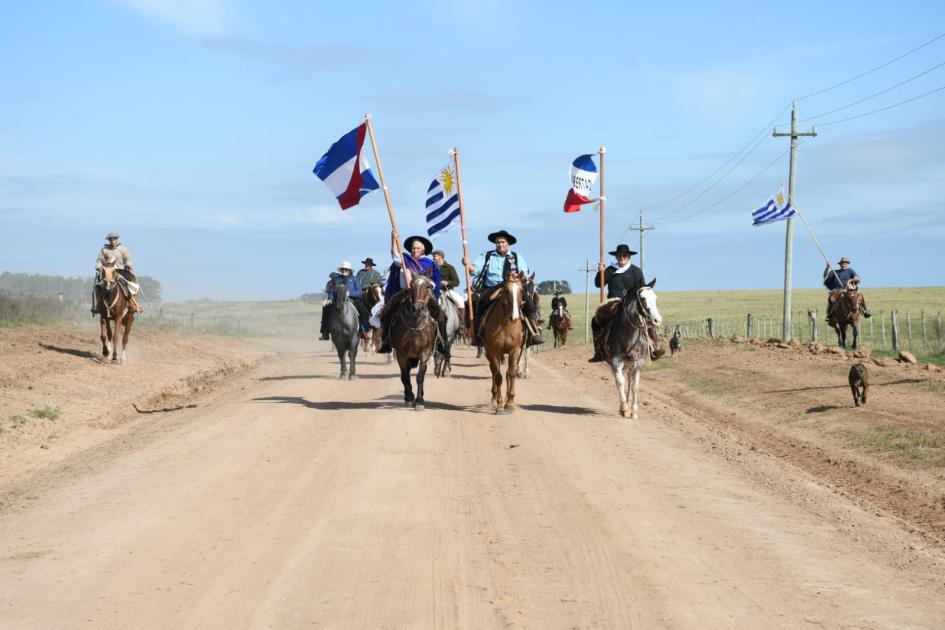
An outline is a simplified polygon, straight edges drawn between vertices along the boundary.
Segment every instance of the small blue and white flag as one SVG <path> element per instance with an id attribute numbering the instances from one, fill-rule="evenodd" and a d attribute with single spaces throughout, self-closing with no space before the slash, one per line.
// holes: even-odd
<path id="1" fill-rule="evenodd" d="M 363 196 L 380 187 L 372 173 L 364 153 L 365 136 L 367 131 L 367 123 L 362 123 L 333 144 L 329 149 L 318 161 L 312 172 L 330 188 L 343 211 L 358 204 Z"/>
<path id="2" fill-rule="evenodd" d="M 428 236 L 432 239 L 436 239 L 448 230 L 460 218 L 460 212 L 458 192 L 458 184 L 453 164 L 451 160 L 438 174 L 428 187 L 426 203 L 426 216 Z"/>
<path id="3" fill-rule="evenodd" d="M 785 194 L 782 185 L 776 194 L 767 201 L 765 205 L 753 212 L 753 226 L 760 225 L 786 219 L 797 214 L 792 206 L 790 201 Z"/>

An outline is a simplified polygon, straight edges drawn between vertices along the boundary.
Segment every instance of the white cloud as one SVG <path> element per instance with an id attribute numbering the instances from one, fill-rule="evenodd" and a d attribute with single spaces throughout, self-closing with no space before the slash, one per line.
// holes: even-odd
<path id="1" fill-rule="evenodd" d="M 157 20 L 189 35 L 208 36 L 219 36 L 226 32 L 233 19 L 232 12 L 226 0 L 112 0 L 150 19 Z"/>

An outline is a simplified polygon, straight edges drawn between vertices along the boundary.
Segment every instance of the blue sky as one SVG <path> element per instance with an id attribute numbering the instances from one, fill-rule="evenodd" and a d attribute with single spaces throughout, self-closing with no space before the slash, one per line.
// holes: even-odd
<path id="1" fill-rule="evenodd" d="M 90 274 L 103 234 L 119 230 L 142 272 L 162 281 L 166 299 L 277 299 L 317 290 L 340 260 L 387 260 L 390 228 L 382 194 L 374 193 L 345 213 L 310 170 L 329 145 L 371 113 L 401 235 L 424 232 L 424 191 L 453 146 L 459 146 L 471 250 L 487 249 L 486 234 L 502 227 L 519 237 L 518 249 L 542 279 L 564 279 L 583 287 L 582 265 L 598 253 L 597 215 L 590 207 L 572 216 L 561 212 L 572 159 L 606 144 L 606 242 L 638 244 L 638 233 L 625 231 L 643 208 L 656 230 L 647 234 L 645 271 L 664 290 L 780 287 L 783 283 L 784 223 L 752 229 L 750 213 L 788 179 L 787 138 L 771 138 L 772 123 L 787 129 L 791 98 L 797 98 L 802 131 L 815 124 L 819 135 L 798 148 L 797 203 L 833 261 L 848 255 L 868 286 L 941 285 L 945 219 L 945 90 L 880 113 L 834 124 L 824 124 L 902 102 L 945 85 L 945 65 L 854 106 L 817 116 L 885 90 L 945 61 L 945 36 L 889 65 L 823 94 L 801 98 L 882 65 L 945 32 L 945 5 L 941 2 L 795 2 L 789 6 L 774 2 L 582 3 L 510 1 L 373 3 L 251 2 L 232 0 L 94 0 L 0 3 L 0 270 L 74 276 Z M 795 227 L 795 287 L 818 287 L 823 262 L 799 221 Z M 457 230 L 436 242 L 457 262 L 462 251 Z"/>

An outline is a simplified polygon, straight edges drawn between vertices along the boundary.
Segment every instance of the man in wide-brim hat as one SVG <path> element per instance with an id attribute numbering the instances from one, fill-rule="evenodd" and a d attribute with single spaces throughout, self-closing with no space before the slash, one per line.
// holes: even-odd
<path id="1" fill-rule="evenodd" d="M 529 274 L 529 268 L 523 256 L 510 250 L 510 246 L 517 243 L 517 239 L 504 229 L 488 234 L 488 240 L 495 244 L 495 249 L 480 254 L 473 265 L 463 258 L 463 264 L 472 272 L 475 305 L 474 310 L 474 345 L 482 345 L 481 316 L 489 301 L 490 290 L 503 284 L 508 273 L 521 273 Z M 529 321 L 528 325 L 530 329 L 529 344 L 534 345 L 544 343 L 534 306 L 529 299 L 524 299 L 523 312 Z"/>
<path id="2" fill-rule="evenodd" d="M 608 289 L 607 295 L 608 301 L 599 306 L 591 323 L 593 333 L 595 350 L 594 355 L 588 362 L 598 362 L 603 361 L 602 344 L 606 331 L 603 327 L 609 319 L 615 301 L 622 300 L 627 293 L 636 292 L 646 284 L 641 269 L 630 262 L 631 256 L 637 253 L 629 248 L 628 244 L 619 244 L 614 251 L 608 253 L 615 257 L 616 262 L 606 267 L 600 262 L 598 266 L 598 273 L 594 277 L 595 287 L 601 288 L 600 272 L 604 271 L 604 281 Z M 658 331 L 652 326 L 648 326 L 648 333 L 651 343 L 651 357 L 654 361 L 664 354 L 665 350 L 659 347 L 659 340 Z"/>
<path id="3" fill-rule="evenodd" d="M 339 284 L 347 285 L 348 295 L 358 312 L 360 332 L 363 338 L 369 329 L 369 320 L 370 314 L 362 299 L 363 293 L 362 287 L 353 273 L 353 268 L 350 262 L 344 260 L 338 267 L 336 272 L 331 273 L 325 287 L 327 299 L 322 310 L 320 336 L 321 340 L 328 340 L 331 322 L 335 309 L 327 307 L 333 303 L 334 295 L 334 287 Z"/>
<path id="4" fill-rule="evenodd" d="M 363 268 L 357 272 L 356 276 L 363 290 L 368 290 L 374 284 L 380 284 L 383 280 L 382 276 L 378 270 L 374 268 L 375 264 L 370 256 L 361 261 Z"/>
<path id="5" fill-rule="evenodd" d="M 430 278 L 434 286 L 434 292 L 428 298 L 427 306 L 430 314 L 438 324 L 441 340 L 446 338 L 445 324 L 446 318 L 437 301 L 440 295 L 440 270 L 434 261 L 428 257 L 433 249 L 432 243 L 426 238 L 418 235 L 410 236 L 404 241 L 403 262 L 398 248 L 399 234 L 395 231 L 391 232 L 391 254 L 392 260 L 385 288 L 385 305 L 380 315 L 382 343 L 379 353 L 388 353 L 392 350 L 389 340 L 389 328 L 392 315 L 402 302 L 409 299 L 409 292 L 405 284 L 405 275 L 401 265 L 406 264 L 411 274 L 423 275 L 430 269 Z"/>
<path id="6" fill-rule="evenodd" d="M 101 302 L 100 297 L 102 282 L 102 270 L 104 265 L 114 261 L 115 268 L 124 279 L 135 284 L 130 287 L 126 284 L 130 298 L 130 308 L 135 312 L 140 313 L 145 310 L 138 304 L 136 296 L 137 288 L 137 279 L 133 267 L 132 257 L 127 247 L 119 242 L 119 233 L 111 232 L 105 238 L 107 242 L 102 248 L 97 258 L 95 267 L 96 271 L 95 287 L 93 289 L 93 302 L 91 310 L 93 316 L 99 312 Z"/>
<path id="7" fill-rule="evenodd" d="M 567 301 L 565 297 L 561 295 L 561 291 L 555 288 L 551 302 L 551 312 L 556 313 L 559 307 L 563 310 L 564 318 L 565 316 L 569 321 L 571 317 L 567 307 Z M 552 329 L 551 317 L 549 317 L 548 330 Z M 567 330 L 572 330 L 571 325 Z"/>
<path id="8" fill-rule="evenodd" d="M 860 277 L 850 265 L 850 261 L 845 255 L 838 260 L 839 269 L 832 269 L 831 265 L 827 265 L 824 271 L 824 278 L 823 283 L 829 292 L 828 296 L 827 315 L 827 321 L 830 322 L 833 309 L 839 297 L 839 292 L 851 285 L 858 285 L 860 281 Z M 860 300 L 860 311 L 864 317 L 868 318 L 872 316 L 865 303 L 865 299 L 861 293 Z"/>

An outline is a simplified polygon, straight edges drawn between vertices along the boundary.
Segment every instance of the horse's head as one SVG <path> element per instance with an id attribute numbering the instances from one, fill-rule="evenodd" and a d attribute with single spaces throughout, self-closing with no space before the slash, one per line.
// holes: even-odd
<path id="1" fill-rule="evenodd" d="M 349 295 L 347 284 L 335 284 L 333 291 L 333 304 L 336 309 L 342 309 L 344 306 Z"/>
<path id="2" fill-rule="evenodd" d="M 102 270 L 102 278 L 108 288 L 116 282 L 116 260 L 114 256 L 109 256 L 103 261 Z"/>
<path id="3" fill-rule="evenodd" d="M 510 318 L 513 322 L 521 318 L 520 306 L 522 302 L 524 291 L 524 284 L 527 280 L 526 274 L 522 272 L 518 273 L 509 272 L 505 277 L 505 283 L 502 290 L 502 298 L 505 302 L 510 314 Z"/>
<path id="4" fill-rule="evenodd" d="M 414 274 L 411 279 L 410 288 L 411 299 L 413 303 L 415 310 L 419 312 L 426 309 L 430 294 L 434 289 L 433 280 L 430 278 L 432 267 L 423 274 Z"/>
<path id="5" fill-rule="evenodd" d="M 383 298 L 383 286 L 379 283 L 373 283 L 369 289 L 369 292 L 373 298 L 374 303 L 380 302 Z"/>
<path id="6" fill-rule="evenodd" d="M 642 314 L 653 324 L 657 326 L 661 324 L 661 316 L 656 304 L 657 296 L 653 288 L 656 282 L 655 277 L 651 282 L 640 288 L 637 292 L 637 300 L 638 306 Z"/>

